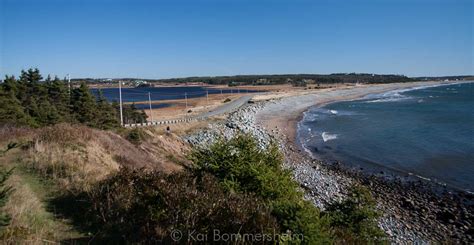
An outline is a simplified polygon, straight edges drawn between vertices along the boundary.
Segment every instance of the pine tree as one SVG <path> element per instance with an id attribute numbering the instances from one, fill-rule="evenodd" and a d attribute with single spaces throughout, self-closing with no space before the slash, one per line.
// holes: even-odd
<path id="1" fill-rule="evenodd" d="M 41 101 L 48 99 L 47 94 L 47 88 L 40 83 L 42 76 L 37 68 L 33 69 L 31 68 L 26 71 L 22 70 L 19 80 L 19 92 L 17 97 L 25 109 L 25 112 L 31 116 L 36 122 L 41 127 L 41 123 L 38 122 L 44 120 L 39 118 L 41 114 L 39 104 L 45 104 Z M 42 110 L 46 110 L 50 108 L 42 108 Z"/>
<path id="2" fill-rule="evenodd" d="M 137 109 L 134 103 L 130 104 L 132 105 L 127 104 L 123 105 L 123 111 L 124 123 L 142 123 L 146 122 L 147 117 L 146 113 L 142 110 Z"/>
<path id="3" fill-rule="evenodd" d="M 18 86 L 19 86 L 18 82 L 14 76 L 10 76 L 6 75 L 5 78 L 5 79 L 2 85 L 3 85 L 4 91 L 8 92 L 12 92 L 14 96 L 17 96 L 18 90 L 19 89 Z"/>
<path id="4" fill-rule="evenodd" d="M 46 84 L 48 90 L 48 94 L 49 102 L 56 107 L 56 110 L 59 116 L 58 122 L 71 122 L 72 118 L 70 114 L 70 100 L 69 96 L 68 89 L 64 81 L 60 80 L 57 76 L 53 80 L 47 83 Z"/>
<path id="5" fill-rule="evenodd" d="M 24 82 L 32 84 L 40 82 L 43 78 L 40 73 L 38 68 L 32 69 L 34 68 L 31 68 L 27 70 L 29 71 L 25 71 L 23 70 L 21 71 L 20 80 Z"/>
<path id="6" fill-rule="evenodd" d="M 0 86 L 0 124 L 24 125 L 25 126 L 36 126 L 36 124 L 32 118 L 25 112 L 19 100 L 17 99 L 13 90 L 5 91 L 4 86 Z"/>
<path id="7" fill-rule="evenodd" d="M 23 69 L 21 72 L 20 78 L 20 82 L 25 83 L 26 87 L 27 96 L 41 97 L 45 97 L 47 95 L 47 91 L 45 87 L 41 86 L 40 82 L 43 78 L 40 73 L 40 72 L 37 68 L 33 69 L 31 68 L 26 71 L 26 73 Z"/>
<path id="8" fill-rule="evenodd" d="M 39 125 L 44 126 L 53 125 L 60 122 L 61 120 L 61 116 L 58 112 L 55 106 L 51 104 L 48 100 L 42 100 L 38 102 L 36 110 L 36 121 L 37 121 Z"/>
<path id="9" fill-rule="evenodd" d="M 90 126 L 104 129 L 108 129 L 120 126 L 118 115 L 118 107 L 116 103 L 110 105 L 101 91 L 97 98 L 92 94 L 86 84 L 82 83 L 79 87 L 70 92 L 65 80 L 60 80 L 56 75 L 53 80 L 49 74 L 44 81 L 38 69 L 29 69 L 26 71 L 22 70 L 18 80 L 13 76 L 6 76 L 4 83 L 0 83 L 0 123 L 4 124 L 25 125 L 33 127 L 37 127 L 56 124 L 62 122 L 78 122 Z M 146 114 L 138 109 L 133 105 L 124 106 L 124 118 L 131 122 L 146 122 Z"/>
<path id="10" fill-rule="evenodd" d="M 96 119 L 97 113 L 97 107 L 96 102 L 94 97 L 89 90 L 86 84 L 83 82 L 80 87 L 73 90 L 72 95 L 72 108 L 75 119 L 79 122 L 85 124 L 89 126 L 95 126 Z"/>
<path id="11" fill-rule="evenodd" d="M 120 123 L 113 105 L 108 102 L 103 94 L 102 90 L 99 90 L 97 101 L 98 115 L 96 125 L 101 128 L 104 129 L 109 129 L 114 128 L 120 126 Z"/>

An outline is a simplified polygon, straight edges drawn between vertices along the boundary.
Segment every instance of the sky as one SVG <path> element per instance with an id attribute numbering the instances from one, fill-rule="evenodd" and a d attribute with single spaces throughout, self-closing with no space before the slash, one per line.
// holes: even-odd
<path id="1" fill-rule="evenodd" d="M 320 1 L 290 0 L 198 0 L 190 1 L 178 0 L 158 1 L 130 0 L 0 0 L 0 76 L 7 74 L 18 75 L 21 69 L 36 67 L 44 74 L 50 74 L 62 77 L 69 73 L 74 78 L 121 78 L 125 77 L 148 78 L 159 78 L 253 74 L 279 74 L 302 73 L 322 74 L 352 72 L 387 74 L 403 74 L 409 76 L 432 76 L 474 74 L 473 1 L 451 0 L 355 0 L 351 1 L 333 0 Z"/>

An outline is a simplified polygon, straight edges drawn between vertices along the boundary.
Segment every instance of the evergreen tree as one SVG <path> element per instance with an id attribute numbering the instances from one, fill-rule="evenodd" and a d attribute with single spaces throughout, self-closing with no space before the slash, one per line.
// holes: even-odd
<path id="1" fill-rule="evenodd" d="M 60 80 L 57 76 L 53 80 L 47 83 L 46 84 L 48 88 L 48 92 L 49 102 L 54 105 L 59 116 L 58 122 L 67 122 L 72 120 L 70 113 L 70 100 L 69 96 L 68 89 L 64 81 Z"/>
<path id="2" fill-rule="evenodd" d="M 20 102 L 16 97 L 13 90 L 5 91 L 4 86 L 0 86 L 0 124 L 9 124 L 29 126 L 36 126 L 34 121 L 24 110 Z"/>
<path id="3" fill-rule="evenodd" d="M 97 103 L 98 113 L 96 125 L 99 127 L 103 129 L 109 129 L 114 128 L 120 126 L 119 117 L 118 119 L 116 111 L 113 106 L 113 105 L 108 102 L 103 94 L 102 90 L 99 90 L 98 95 Z"/>
<path id="4" fill-rule="evenodd" d="M 55 106 L 51 104 L 48 100 L 42 100 L 38 102 L 36 110 L 36 120 L 38 124 L 42 126 L 53 125 L 61 121 L 61 116 L 58 112 Z"/>
<path id="5" fill-rule="evenodd" d="M 36 97 L 44 97 L 47 95 L 47 91 L 45 87 L 41 86 L 40 82 L 43 78 L 37 68 L 33 69 L 31 68 L 27 71 L 21 70 L 20 81 L 21 83 L 25 84 L 26 88 L 26 95 L 29 97 L 33 96 Z"/>
<path id="6" fill-rule="evenodd" d="M 89 90 L 86 84 L 83 82 L 80 86 L 72 91 L 72 108 L 75 119 L 79 122 L 85 124 L 89 126 L 95 126 L 96 119 L 97 113 L 97 107 L 96 102 L 94 97 Z"/>
<path id="7" fill-rule="evenodd" d="M 134 103 L 132 104 L 124 104 L 123 107 L 123 111 L 124 123 L 142 123 L 146 122 L 147 117 L 146 113 L 142 110 L 137 109 Z M 116 109 L 119 110 L 118 103 Z"/>
<path id="8" fill-rule="evenodd" d="M 26 71 L 22 70 L 19 81 L 20 88 L 19 89 L 18 98 L 25 109 L 26 113 L 30 115 L 34 120 L 38 119 L 40 115 L 40 111 L 39 104 L 44 104 L 40 101 L 47 100 L 47 92 L 46 88 L 39 83 L 41 81 L 42 77 L 38 69 L 37 68 L 33 69 L 31 68 Z"/>
<path id="9" fill-rule="evenodd" d="M 49 73 L 46 79 L 45 80 L 46 85 L 47 84 L 51 83 L 52 79 L 51 80 L 51 76 Z"/>
<path id="10" fill-rule="evenodd" d="M 90 126 L 104 129 L 108 129 L 120 126 L 118 116 L 118 104 L 109 104 L 101 91 L 97 98 L 92 94 L 86 84 L 82 83 L 79 87 L 70 92 L 65 80 L 60 80 L 56 75 L 53 80 L 49 74 L 44 81 L 38 69 L 29 69 L 26 71 L 22 70 L 18 80 L 13 76 L 6 76 L 4 82 L 0 84 L 0 124 L 7 124 L 22 125 L 36 127 L 51 125 L 62 122 L 78 122 Z M 146 122 L 146 114 L 142 111 L 140 111 L 133 105 L 124 106 L 124 117 L 130 122 Z"/>
<path id="11" fill-rule="evenodd" d="M 39 83 L 43 78 L 40 73 L 38 68 L 32 69 L 34 68 L 31 68 L 27 71 L 22 70 L 21 72 L 20 79 L 22 82 L 33 84 L 36 83 Z"/>
<path id="12" fill-rule="evenodd" d="M 18 86 L 19 86 L 18 82 L 14 76 L 10 76 L 6 75 L 5 78 L 4 82 L 3 82 L 2 86 L 5 92 L 12 92 L 15 97 L 17 96 L 18 90 L 19 89 Z"/>

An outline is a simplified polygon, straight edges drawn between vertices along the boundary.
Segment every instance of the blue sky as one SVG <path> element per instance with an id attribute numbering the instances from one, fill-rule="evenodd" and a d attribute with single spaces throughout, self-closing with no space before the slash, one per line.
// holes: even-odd
<path id="1" fill-rule="evenodd" d="M 473 61 L 473 1 L 442 0 L 316 1 L 290 0 L 285 1 L 231 0 L 160 1 L 64 0 L 0 0 L 0 75 L 18 74 L 21 69 L 37 67 L 45 74 L 51 73 L 61 76 L 71 72 L 72 77 L 127 77 L 160 78 L 213 75 L 313 73 L 357 72 L 403 74 L 411 76 L 474 74 Z"/>

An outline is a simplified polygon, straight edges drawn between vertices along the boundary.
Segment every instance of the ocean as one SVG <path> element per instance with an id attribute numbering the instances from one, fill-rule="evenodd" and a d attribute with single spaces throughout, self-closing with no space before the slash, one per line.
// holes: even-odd
<path id="1" fill-rule="evenodd" d="M 307 111 L 298 126 L 298 138 L 303 148 L 316 158 L 328 161 L 339 161 L 345 166 L 374 174 L 387 175 L 387 173 L 427 180 L 470 192 L 474 191 L 474 82 L 447 85 L 420 87 L 409 89 L 397 90 L 379 94 L 370 95 L 358 100 L 333 103 L 320 108 L 314 107 Z"/>

